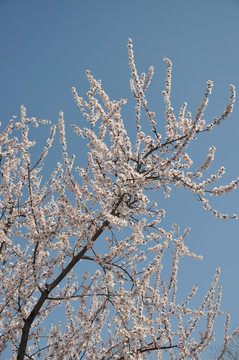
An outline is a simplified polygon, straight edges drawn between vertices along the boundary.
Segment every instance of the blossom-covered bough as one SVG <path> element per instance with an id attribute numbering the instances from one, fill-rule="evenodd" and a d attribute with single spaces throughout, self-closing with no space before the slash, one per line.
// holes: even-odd
<path id="1" fill-rule="evenodd" d="M 136 102 L 136 141 L 131 140 L 127 133 L 120 111 L 126 100 L 111 101 L 97 80 L 87 71 L 90 88 L 87 101 L 77 95 L 77 90 L 73 88 L 74 97 L 89 126 L 84 128 L 73 125 L 74 132 L 86 140 L 89 150 L 84 167 L 74 167 L 75 156 L 68 156 L 65 134 L 64 118 L 61 111 L 58 126 L 52 126 L 47 144 L 36 162 L 31 161 L 32 148 L 35 144 L 28 135 L 32 126 L 41 126 L 44 121 L 26 117 L 26 110 L 22 105 L 20 122 L 14 117 L 0 135 L 1 156 L 0 245 L 0 355 L 11 354 L 11 359 L 92 359 L 98 360 L 121 359 L 200 359 L 200 355 L 214 338 L 213 326 L 215 318 L 220 314 L 221 289 L 218 283 L 220 271 L 219 267 L 209 289 L 199 308 L 191 308 L 190 302 L 197 292 L 196 285 L 181 303 L 177 301 L 177 279 L 179 260 L 186 256 L 198 259 L 202 258 L 190 252 L 184 241 L 190 229 L 181 232 L 175 223 L 169 232 L 160 226 L 165 213 L 152 198 L 152 194 L 161 191 L 168 197 L 172 186 L 182 187 L 191 191 L 202 205 L 217 217 L 226 219 L 237 215 L 221 214 L 211 207 L 207 198 L 208 194 L 216 196 L 234 190 L 238 184 L 238 179 L 227 185 L 217 187 L 212 184 L 224 174 L 224 167 L 206 180 L 203 175 L 213 161 L 215 148 L 211 147 L 204 163 L 194 172 L 189 172 L 192 162 L 185 150 L 191 141 L 201 133 L 211 131 L 215 125 L 219 125 L 231 114 L 235 98 L 235 91 L 232 85 L 230 101 L 222 115 L 208 124 L 202 119 L 213 84 L 209 81 L 201 104 L 194 118 L 186 109 L 186 102 L 181 108 L 177 120 L 170 102 L 171 78 L 171 61 L 164 58 L 167 66 L 166 85 L 163 94 L 166 107 L 166 125 L 165 136 L 160 135 L 153 112 L 148 109 L 145 93 L 153 75 L 153 66 L 147 74 L 138 75 L 135 65 L 131 39 L 128 48 L 132 78 L 129 83 Z M 44 162 L 53 141 L 56 131 L 59 131 L 62 148 L 62 159 L 44 182 Z M 229 317 L 227 313 L 225 327 L 225 351 L 228 340 L 238 333 L 238 329 L 228 336 Z M 149 134 L 143 131 L 141 113 L 146 116 L 151 130 Z M 168 279 L 162 279 L 163 266 L 171 271 Z"/>

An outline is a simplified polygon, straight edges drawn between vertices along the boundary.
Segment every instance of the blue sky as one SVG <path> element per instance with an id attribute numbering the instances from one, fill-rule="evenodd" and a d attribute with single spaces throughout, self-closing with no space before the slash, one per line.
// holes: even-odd
<path id="1" fill-rule="evenodd" d="M 81 115 L 71 94 L 71 87 L 75 86 L 80 94 L 84 94 L 88 87 L 85 72 L 88 68 L 96 78 L 100 78 L 111 99 L 130 98 L 129 82 L 130 74 L 127 57 L 127 42 L 129 37 L 133 38 L 136 62 L 139 72 L 146 71 L 150 65 L 155 65 L 155 75 L 148 92 L 150 108 L 158 114 L 163 128 L 164 124 L 164 112 L 161 92 L 164 86 L 165 65 L 162 59 L 165 55 L 173 61 L 173 79 L 172 98 L 176 114 L 185 100 L 188 104 L 188 109 L 195 113 L 200 103 L 207 79 L 213 80 L 215 85 L 205 117 L 208 121 L 222 113 L 230 96 L 229 86 L 232 82 L 239 89 L 239 0 L 72 0 L 43 0 L 39 1 L 25 0 L 0 0 L 0 41 L 1 47 L 0 68 L 1 121 L 4 126 L 13 115 L 19 116 L 21 103 L 26 106 L 28 115 L 49 119 L 56 123 L 60 109 L 64 111 L 70 143 L 70 151 L 79 152 L 79 139 L 71 133 L 70 124 L 75 123 L 80 126 Z M 239 326 L 239 316 L 238 307 L 239 289 L 238 284 L 239 222 L 230 220 L 226 221 L 215 219 L 201 207 L 189 193 L 180 190 L 173 192 L 173 197 L 165 202 L 158 194 L 158 203 L 162 200 L 167 216 L 165 226 L 177 222 L 181 228 L 191 227 L 189 246 L 192 250 L 203 255 L 204 259 L 201 263 L 185 262 L 181 269 L 181 282 L 185 288 L 194 282 L 198 284 L 201 290 L 199 295 L 203 296 L 211 282 L 217 265 L 222 267 L 221 283 L 223 287 L 222 309 L 231 313 L 231 328 Z M 225 123 L 209 135 L 202 136 L 190 150 L 196 164 L 201 164 L 207 153 L 209 146 L 213 145 L 217 148 L 215 161 L 212 170 L 216 171 L 223 164 L 227 169 L 222 183 L 227 183 L 239 176 L 238 144 L 239 124 L 239 107 L 237 102 L 233 113 Z M 239 213 L 239 190 L 216 200 L 212 203 L 222 212 Z M 127 128 L 133 133 L 134 115 L 133 110 L 134 104 L 131 99 L 123 112 Z M 222 329 L 223 323 L 219 321 L 216 327 L 219 343 L 222 338 Z M 38 131 L 37 136 L 40 144 L 45 137 L 44 133 Z M 49 160 L 54 162 L 54 157 L 50 155 Z"/>

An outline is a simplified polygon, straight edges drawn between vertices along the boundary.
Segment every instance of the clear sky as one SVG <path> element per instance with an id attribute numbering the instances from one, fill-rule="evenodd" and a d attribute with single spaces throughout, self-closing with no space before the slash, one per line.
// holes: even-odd
<path id="1" fill-rule="evenodd" d="M 127 57 L 127 43 L 129 36 L 133 39 L 136 63 L 140 72 L 146 71 L 151 64 L 155 66 L 154 80 L 148 92 L 150 109 L 157 113 L 163 128 L 164 124 L 164 111 L 161 95 L 164 85 L 165 64 L 162 59 L 166 56 L 173 61 L 173 82 L 172 97 L 176 114 L 185 100 L 194 115 L 201 100 L 207 79 L 213 81 L 215 85 L 205 117 L 209 121 L 223 112 L 230 95 L 228 86 L 232 83 L 239 89 L 239 0 L 67 0 L 43 0 L 39 1 L 27 0 L 0 0 L 0 75 L 1 121 L 4 126 L 14 114 L 19 116 L 21 103 L 25 105 L 29 116 L 49 119 L 53 122 L 57 121 L 59 110 L 63 110 L 68 124 L 75 123 L 80 126 L 81 115 L 72 97 L 71 86 L 75 86 L 82 96 L 88 88 L 85 72 L 88 68 L 96 78 L 100 78 L 111 99 L 130 97 L 129 84 L 130 74 Z M 193 283 L 197 283 L 200 289 L 199 298 L 203 296 L 208 288 L 217 266 L 222 268 L 221 283 L 223 287 L 222 309 L 231 313 L 231 330 L 239 325 L 238 299 L 239 295 L 238 277 L 239 269 L 239 222 L 231 220 L 225 221 L 215 219 L 200 206 L 190 193 L 178 190 L 174 192 L 172 198 L 162 202 L 166 212 L 165 226 L 177 222 L 181 228 L 191 227 L 189 247 L 204 257 L 202 262 L 185 261 L 181 268 L 181 292 L 188 291 Z M 191 150 L 196 164 L 200 164 L 206 156 L 209 146 L 214 145 L 217 149 L 215 162 L 212 169 L 216 171 L 222 164 L 227 168 L 222 183 L 226 184 L 239 176 L 239 107 L 237 102 L 233 113 L 227 121 L 211 134 L 202 136 Z M 239 191 L 212 200 L 215 207 L 222 212 L 239 213 Z M 128 130 L 133 133 L 134 116 L 132 99 L 123 111 Z M 71 134 L 70 125 L 67 129 L 70 142 L 70 151 L 80 153 L 79 138 Z M 222 341 L 224 323 L 219 321 L 216 326 L 218 342 Z M 39 143 L 44 137 L 44 133 L 37 132 Z M 54 162 L 54 157 L 50 156 L 49 160 Z M 162 198 L 158 195 L 158 204 Z"/>

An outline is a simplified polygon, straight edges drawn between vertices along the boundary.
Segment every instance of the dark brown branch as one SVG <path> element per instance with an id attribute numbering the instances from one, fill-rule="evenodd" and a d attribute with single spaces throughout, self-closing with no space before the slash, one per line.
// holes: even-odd
<path id="1" fill-rule="evenodd" d="M 86 244 L 77 255 L 73 255 L 72 259 L 69 263 L 62 271 L 56 279 L 50 284 L 46 284 L 45 288 L 42 292 L 40 297 L 30 314 L 26 320 L 22 330 L 22 335 L 21 339 L 18 353 L 17 360 L 23 360 L 25 355 L 27 343 L 29 335 L 30 329 L 34 320 L 39 313 L 40 310 L 47 299 L 52 290 L 63 280 L 72 269 L 84 256 L 88 249 Z M 92 242 L 95 242 L 105 229 L 110 223 L 106 219 L 101 226 L 94 234 L 91 239 Z M 111 213 L 113 215 L 115 215 L 118 208 L 122 201 L 122 198 L 119 199 Z"/>
<path id="2" fill-rule="evenodd" d="M 23 360 L 25 355 L 27 343 L 31 326 L 33 322 L 46 300 L 47 300 L 50 293 L 66 276 L 72 269 L 82 258 L 87 251 L 89 247 L 85 246 L 77 255 L 73 257 L 69 264 L 64 268 L 60 274 L 51 284 L 47 284 L 40 297 L 30 314 L 26 320 L 24 326 L 22 330 L 22 335 L 18 353 L 17 360 Z M 105 228 L 109 224 L 106 220 L 102 225 L 96 232 L 90 241 L 95 241 L 101 235 Z"/>
<path id="3" fill-rule="evenodd" d="M 27 343 L 29 335 L 30 330 L 33 322 L 46 300 L 47 300 L 50 293 L 66 276 L 73 268 L 84 256 L 88 249 L 89 248 L 85 245 L 78 254 L 74 256 L 67 266 L 63 269 L 59 276 L 50 284 L 47 284 L 40 297 L 30 314 L 26 320 L 22 330 L 22 335 L 17 357 L 17 360 L 23 360 L 26 352 Z M 109 221 L 104 221 L 100 228 L 96 231 L 94 235 L 92 236 L 91 241 L 95 242 L 109 224 Z M 120 198 L 112 211 L 112 215 L 115 215 L 118 207 L 123 200 Z"/>

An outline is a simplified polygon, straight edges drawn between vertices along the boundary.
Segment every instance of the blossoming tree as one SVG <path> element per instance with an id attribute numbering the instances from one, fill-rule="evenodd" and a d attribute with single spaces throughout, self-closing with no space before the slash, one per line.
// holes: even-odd
<path id="1" fill-rule="evenodd" d="M 1 213 L 0 230 L 0 355 L 11 351 L 11 359 L 125 359 L 200 359 L 200 355 L 214 338 L 213 326 L 215 318 L 220 314 L 221 289 L 218 283 L 220 269 L 218 269 L 206 296 L 198 308 L 192 308 L 190 304 L 197 291 L 196 284 L 182 302 L 177 302 L 177 278 L 179 262 L 182 257 L 201 258 L 189 250 L 183 242 L 190 229 L 181 232 L 175 223 L 169 232 L 159 225 L 165 213 L 156 203 L 154 193 L 162 191 L 168 197 L 173 186 L 189 190 L 206 209 L 219 219 L 237 216 L 222 214 L 210 207 L 206 194 L 217 196 L 232 191 L 238 186 L 238 179 L 227 185 L 216 187 L 213 183 L 225 173 L 222 166 L 217 173 L 204 180 L 203 174 L 213 161 L 215 148 L 211 147 L 204 163 L 198 166 L 197 171 L 189 172 L 192 161 L 186 150 L 195 137 L 213 130 L 214 126 L 221 124 L 232 112 L 235 99 L 235 91 L 232 84 L 230 100 L 223 114 L 208 124 L 202 119 L 213 85 L 212 81 L 208 81 L 202 102 L 194 118 L 186 109 L 186 103 L 181 107 L 178 120 L 174 114 L 170 99 L 171 81 L 171 61 L 164 58 L 167 67 L 166 84 L 163 94 L 166 107 L 166 120 L 165 137 L 160 134 L 154 113 L 149 110 L 145 94 L 155 70 L 151 66 L 147 74 L 138 75 L 135 65 L 131 39 L 128 46 L 129 60 L 132 76 L 130 87 L 136 102 L 136 138 L 133 142 L 128 135 L 120 111 L 126 100 L 111 101 L 97 80 L 87 71 L 90 88 L 87 101 L 77 95 L 77 90 L 73 88 L 74 97 L 89 126 L 82 129 L 74 124 L 73 131 L 86 141 L 89 149 L 84 167 L 74 167 L 74 156 L 68 156 L 63 113 L 60 113 L 58 126 L 52 126 L 46 146 L 36 162 L 31 161 L 32 148 L 35 144 L 28 136 L 32 126 L 41 126 L 44 121 L 26 117 L 26 110 L 22 105 L 20 122 L 14 117 L 0 135 L 1 163 L 0 209 Z M 57 130 L 59 131 L 62 148 L 62 163 L 58 162 L 46 181 L 42 178 L 43 166 Z M 226 315 L 224 351 L 228 342 L 239 330 L 228 336 L 229 315 Z M 142 112 L 146 115 L 151 131 L 148 135 L 142 128 Z M 171 272 L 169 278 L 162 279 L 163 263 Z M 171 263 L 167 262 L 172 252 Z"/>

